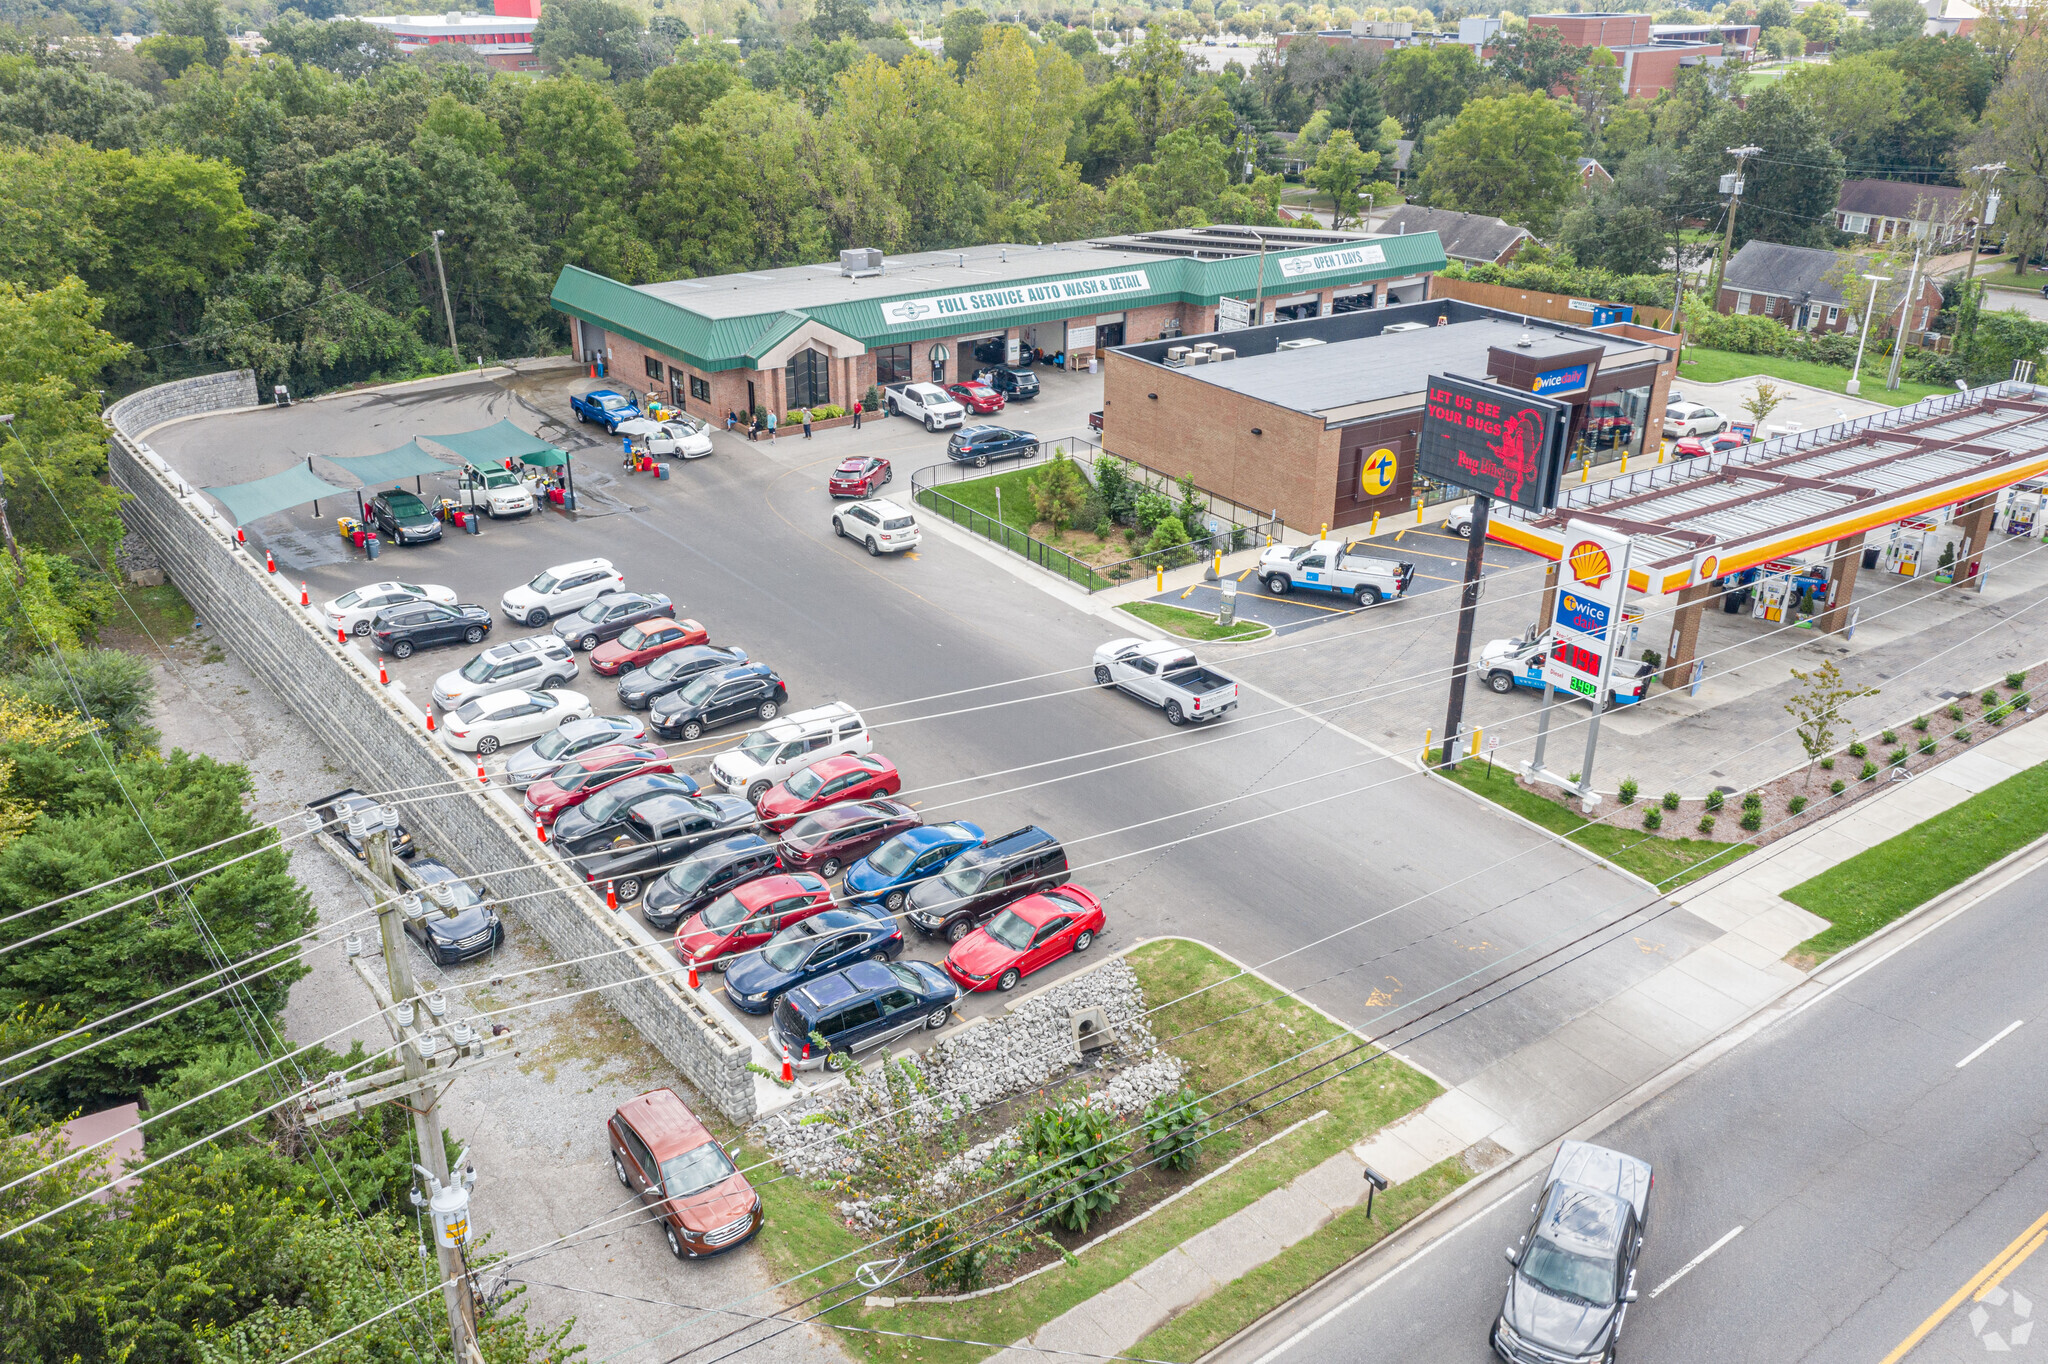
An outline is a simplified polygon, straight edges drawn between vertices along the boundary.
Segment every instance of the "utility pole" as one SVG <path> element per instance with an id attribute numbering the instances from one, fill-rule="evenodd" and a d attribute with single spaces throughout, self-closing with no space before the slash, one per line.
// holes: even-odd
<path id="1" fill-rule="evenodd" d="M 1876 293 L 1879 285 L 1890 281 L 1892 277 L 1866 273 L 1860 277 L 1871 282 L 1869 299 L 1859 330 L 1859 342 L 1851 379 L 1845 384 L 1845 391 L 1853 397 L 1860 392 L 1860 364 L 1863 357 L 1869 333 L 1874 324 Z"/>
<path id="2" fill-rule="evenodd" d="M 1909 276 L 1909 283 L 1901 306 L 1899 322 L 1894 332 L 1892 357 L 1888 371 L 1886 387 L 1888 391 L 1895 390 L 1899 387 L 1904 345 L 1914 302 L 1918 293 L 1918 274 L 1922 249 L 1916 244 L 1915 254 Z"/>
<path id="3" fill-rule="evenodd" d="M 1727 153 L 1736 157 L 1738 166 L 1732 175 L 1722 177 L 1722 187 L 1730 196 L 1724 239 L 1720 249 L 1707 299 L 1710 307 L 1718 307 L 1718 295 L 1727 258 L 1732 245 L 1732 237 L 1739 201 L 1744 187 L 1743 172 L 1744 164 L 1750 156 L 1759 155 L 1763 149 L 1756 145 L 1725 149 Z"/>
<path id="4" fill-rule="evenodd" d="M 2006 163 L 1989 163 L 1968 168 L 1970 174 L 1989 177 L 1980 182 L 1977 216 L 1970 224 L 1972 248 L 1961 297 L 1968 300 L 1964 323 L 1965 335 L 1957 337 L 1959 355 L 1965 349 L 1968 340 L 1974 333 L 1978 305 L 1974 283 L 1974 270 L 1978 260 L 1982 232 L 1987 223 L 1997 175 L 2008 168 Z"/>
<path id="5" fill-rule="evenodd" d="M 414 1191 L 414 1205 L 430 1209 L 455 1361 L 469 1364 L 476 1352 L 475 1306 L 461 1250 L 469 1238 L 468 1193 L 476 1178 L 465 1148 L 451 1174 L 441 1133 L 438 1100 L 452 1080 L 510 1053 L 511 1031 L 494 1025 L 487 1033 L 460 1020 L 448 1019 L 448 1002 L 438 990 L 422 995 L 413 979 L 402 919 L 454 908 L 452 895 L 444 906 L 436 895 L 400 894 L 389 840 L 398 820 L 393 809 L 381 806 L 350 818 L 349 831 L 362 847 L 372 876 L 391 893 L 380 898 L 377 923 L 386 972 L 382 980 L 362 959 L 360 935 L 350 933 L 345 943 L 349 961 L 377 999 L 403 1063 L 351 1081 L 334 1074 L 310 1087 L 302 1099 L 305 1120 L 311 1125 L 356 1115 L 377 1104 L 425 1096 L 423 1104 L 401 1103 L 413 1116 L 424 1192 Z"/>
<path id="6" fill-rule="evenodd" d="M 440 239 L 446 234 L 444 229 L 432 229 L 432 239 L 433 253 L 444 306 L 444 315 L 446 322 L 451 352 L 459 359 L 461 351 L 457 341 L 451 302 L 445 277 L 440 249 Z"/>
<path id="7" fill-rule="evenodd" d="M 1257 326 L 1264 325 L 1263 307 L 1263 278 L 1266 256 L 1267 244 L 1263 233 L 1254 231 L 1253 235 L 1259 240 L 1260 248 L 1252 325 Z"/>
<path id="8" fill-rule="evenodd" d="M 5 545 L 15 564 L 17 575 L 17 588 L 24 587 L 26 582 L 25 567 L 7 515 L 7 501 L 5 495 L 5 471 L 0 469 L 0 533 L 4 533 Z M 0 414 L 0 426 L 4 426 L 11 437 L 15 413 Z"/>
<path id="9" fill-rule="evenodd" d="M 1456 770 L 1457 749 L 1469 669 L 1469 656 L 1474 631 L 1491 502 L 1490 494 L 1478 493 L 1473 499 L 1462 594 L 1455 640 L 1453 665 L 1445 724 L 1442 763 L 1447 770 Z"/>

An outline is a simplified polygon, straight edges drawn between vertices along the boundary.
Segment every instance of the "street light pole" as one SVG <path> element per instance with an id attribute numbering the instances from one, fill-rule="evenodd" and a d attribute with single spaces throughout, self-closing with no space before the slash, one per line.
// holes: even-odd
<path id="1" fill-rule="evenodd" d="M 1253 229 L 1252 233 L 1259 242 L 1260 248 L 1252 325 L 1257 326 L 1263 325 L 1263 282 L 1267 245 L 1264 234 Z"/>
<path id="2" fill-rule="evenodd" d="M 1732 236 L 1741 195 L 1744 187 L 1743 172 L 1745 162 L 1751 156 L 1760 154 L 1763 148 L 1752 145 L 1726 149 L 1727 153 L 1736 157 L 1737 165 L 1731 180 L 1731 194 L 1724 234 L 1711 285 L 1707 295 L 1710 308 L 1716 306 L 1727 257 L 1732 246 Z"/>
<path id="3" fill-rule="evenodd" d="M 1890 391 L 1898 388 L 1903 356 L 1903 348 L 1908 332 L 1912 306 L 1920 287 L 1918 274 L 1922 251 L 1917 244 L 1907 287 L 1901 306 L 1899 322 L 1894 333 L 1892 357 L 1887 376 L 1886 389 Z"/>
<path id="4" fill-rule="evenodd" d="M 433 253 L 444 306 L 444 315 L 447 327 L 450 349 L 459 361 L 461 350 L 457 340 L 451 302 L 446 282 L 440 249 L 440 239 L 446 234 L 444 229 L 432 229 Z"/>
<path id="5" fill-rule="evenodd" d="M 1871 327 L 1874 323 L 1875 297 L 1879 284 L 1890 281 L 1891 277 L 1865 273 L 1861 277 L 1871 282 L 1869 299 L 1859 332 L 1859 341 L 1855 363 L 1852 369 L 1852 376 L 1845 386 L 1847 394 L 1854 396 L 1860 392 L 1860 366 Z"/>
<path id="6" fill-rule="evenodd" d="M 1977 217 L 1970 225 L 1972 244 L 1971 256 L 1966 272 L 1962 297 L 1971 301 L 1964 323 L 1965 335 L 1958 338 L 1958 352 L 1965 351 L 1970 336 L 1974 335 L 1977 307 L 1974 286 L 1974 270 L 1978 260 L 1982 233 L 1997 175 L 2008 167 L 2005 163 L 1989 163 L 1968 168 L 1971 174 L 1989 176 L 1980 184 Z"/>

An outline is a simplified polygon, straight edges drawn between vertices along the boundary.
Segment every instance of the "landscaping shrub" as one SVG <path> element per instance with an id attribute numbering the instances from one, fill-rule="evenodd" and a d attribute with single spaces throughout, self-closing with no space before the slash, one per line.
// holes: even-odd
<path id="1" fill-rule="evenodd" d="M 2029 693 L 2021 691 L 2012 698 L 2011 709 L 2018 711 L 2026 711 L 2031 709 L 2031 698 Z"/>
<path id="2" fill-rule="evenodd" d="M 1161 493 L 1148 489 L 1137 492 L 1132 505 L 1132 514 L 1140 531 L 1149 534 L 1163 521 L 1174 516 L 1174 506 L 1172 499 Z"/>
<path id="3" fill-rule="evenodd" d="M 1661 828 L 1662 820 L 1662 813 L 1655 805 L 1645 808 L 1643 815 L 1643 826 L 1646 830 L 1655 831 Z"/>
<path id="4" fill-rule="evenodd" d="M 2007 688 L 2017 692 L 2023 688 L 2027 675 L 2026 671 L 2009 672 L 2005 677 L 2004 681 Z"/>
<path id="5" fill-rule="evenodd" d="M 1896 745 L 1898 741 L 1896 733 L 1892 729 L 1887 729 L 1882 732 L 1881 739 L 1882 743 L 1886 745 Z"/>
<path id="6" fill-rule="evenodd" d="M 1966 744 L 1970 742 L 1972 737 L 1971 732 L 1968 728 L 1959 728 L 1953 732 L 1953 737 L 1957 742 Z"/>
<path id="7" fill-rule="evenodd" d="M 1998 706 L 2000 701 L 1996 690 L 1987 689 L 1980 698 L 1981 705 L 1987 709 Z"/>
<path id="8" fill-rule="evenodd" d="M 1124 461 L 1106 452 L 1095 457 L 1093 468 L 1095 489 L 1105 511 L 1112 521 L 1128 525 L 1134 518 L 1134 507 L 1140 488 L 1130 477 L 1129 467 Z"/>
<path id="9" fill-rule="evenodd" d="M 1958 722 L 1962 721 L 1964 717 L 1960 705 L 1952 704 L 1947 707 L 1946 714 L 1951 721 Z"/>
<path id="10" fill-rule="evenodd" d="M 1850 743 L 1848 751 L 1850 756 L 1861 759 L 1867 756 L 1869 750 L 1867 745 L 1860 740 Z"/>
<path id="11" fill-rule="evenodd" d="M 1898 766 L 1905 764 L 1909 755 L 1907 750 L 1902 747 L 1891 751 L 1888 757 L 1889 765 Z"/>
<path id="12" fill-rule="evenodd" d="M 1723 808 L 1724 802 L 1724 796 L 1722 792 L 1715 790 L 1709 792 L 1705 799 L 1705 809 L 1709 812 L 1716 812 Z"/>
<path id="13" fill-rule="evenodd" d="M 1868 781 L 1878 773 L 1878 765 L 1872 761 L 1864 761 L 1859 776 L 1859 780 Z"/>
<path id="14" fill-rule="evenodd" d="M 1697 827 L 1699 832 L 1703 834 L 1711 834 L 1716 824 L 1715 818 L 1711 815 L 1703 815 L 1698 822 Z"/>
<path id="15" fill-rule="evenodd" d="M 1192 1168 L 1199 1161 L 1201 1145 L 1212 1129 L 1210 1116 L 1197 1091 L 1184 1086 L 1177 1094 L 1156 1098 L 1145 1109 L 1142 1121 L 1147 1157 L 1172 1170 L 1180 1171 Z"/>
<path id="16" fill-rule="evenodd" d="M 1787 810 L 1790 815 L 1796 816 L 1803 812 L 1808 803 L 1808 798 L 1803 796 L 1794 796 L 1787 802 Z"/>
<path id="17" fill-rule="evenodd" d="M 1930 735 L 1919 740 L 1917 747 L 1922 754 L 1932 754 L 1938 748 L 1938 741 Z"/>
<path id="18" fill-rule="evenodd" d="M 1107 1107 L 1077 1100 L 1034 1110 L 1017 1128 L 1017 1149 L 1026 1170 L 1036 1175 L 1033 1185 L 1049 1204 L 1039 1209 L 1042 1218 L 1073 1232 L 1085 1232 L 1093 1219 L 1111 1210 L 1120 1200 L 1120 1183 L 1129 1170 L 1130 1140 Z"/>
<path id="19" fill-rule="evenodd" d="M 1763 802 L 1760 792 L 1753 791 L 1743 796 L 1742 809 L 1751 810 L 1761 809 Z"/>
<path id="20" fill-rule="evenodd" d="M 1752 832 L 1759 830 L 1763 822 L 1763 812 L 1759 809 L 1745 809 L 1740 818 L 1739 823 L 1744 830 Z"/>
<path id="21" fill-rule="evenodd" d="M 1839 795 L 1843 793 L 1846 788 L 1846 782 L 1841 779 L 1836 779 L 1830 783 L 1829 791 L 1834 795 Z"/>
<path id="22" fill-rule="evenodd" d="M 1912 724 L 1912 728 L 1917 731 L 1923 732 L 1927 731 L 1930 725 L 1930 718 L 1924 715 L 1915 718 Z"/>
<path id="23" fill-rule="evenodd" d="M 1831 757 L 1821 759 L 1819 765 L 1822 770 L 1827 771 L 1832 771 L 1835 765 L 1835 759 Z"/>
<path id="24" fill-rule="evenodd" d="M 1674 811 L 1679 808 L 1681 801 L 1680 794 L 1672 790 L 1664 794 L 1661 802 L 1664 809 L 1668 811 Z"/>
<path id="25" fill-rule="evenodd" d="M 1179 567 L 1193 562 L 1196 556 L 1190 545 L 1189 536 L 1181 521 L 1176 517 L 1168 516 L 1156 524 L 1143 552 L 1155 564 L 1163 563 L 1166 567 Z"/>
<path id="26" fill-rule="evenodd" d="M 1639 792 L 1639 785 L 1633 777 L 1627 777 L 1620 784 L 1617 795 L 1621 804 L 1632 804 Z"/>
<path id="27" fill-rule="evenodd" d="M 1988 720 L 1993 726 L 2002 726 L 2006 719 L 2008 712 L 2003 708 L 1997 708 L 1987 712 L 1984 718 Z"/>

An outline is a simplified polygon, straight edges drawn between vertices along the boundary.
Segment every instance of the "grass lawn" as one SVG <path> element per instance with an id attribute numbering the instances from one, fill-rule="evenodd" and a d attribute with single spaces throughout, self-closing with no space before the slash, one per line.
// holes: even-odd
<path id="1" fill-rule="evenodd" d="M 1576 811 L 1518 785 L 1513 769 L 1495 766 L 1490 776 L 1485 763 L 1466 760 L 1453 772 L 1438 773 L 1552 831 L 1568 836 L 1573 842 L 1667 890 L 1684 884 L 1719 869 L 1752 850 L 1748 845 L 1697 838 L 1665 838 L 1636 827 L 1643 805 L 1622 807 L 1627 825 L 1597 824 L 1582 828 L 1586 819 Z M 1736 811 L 1727 813 L 1731 828 Z"/>
<path id="2" fill-rule="evenodd" d="M 1112 581 L 1069 553 L 1032 535 L 1036 517 L 1027 482 L 1043 465 L 1031 465 L 968 480 L 938 484 L 916 496 L 919 505 L 1094 590 L 1112 586 Z M 1074 473 L 1085 482 L 1086 474 L 1078 464 Z"/>
<path id="3" fill-rule="evenodd" d="M 1838 367 L 1777 357 L 1751 355 L 1687 346 L 1677 379 L 1708 383 L 1720 383 L 1760 376 L 1796 382 L 1843 394 L 1851 371 Z M 1953 387 L 1902 382 L 1899 390 L 1887 391 L 1883 385 L 1889 357 L 1865 356 L 1860 398 L 1897 407 L 1934 395 L 1954 392 Z"/>
<path id="4" fill-rule="evenodd" d="M 1123 603 L 1119 609 L 1180 636 L 1201 641 L 1256 638 L 1271 633 L 1271 627 L 1255 622 L 1241 620 L 1229 626 L 1222 626 L 1213 615 L 1154 602 Z"/>
<path id="5" fill-rule="evenodd" d="M 1006 1344 L 1025 1336 L 1063 1312 L 1139 1270 L 1184 1241 L 1441 1092 L 1436 1083 L 1388 1056 L 1345 1072 L 1371 1052 L 1360 1052 L 1303 1079 L 1330 1081 L 1210 1140 L 1195 1177 L 1321 1109 L 1329 1113 L 1084 1255 L 1003 1292 L 966 1302 L 867 1309 L 858 1298 L 828 1315 L 829 1322 Z M 1250 1099 L 1281 1077 L 1342 1053 L 1357 1040 L 1324 1016 L 1269 987 L 1198 944 L 1176 939 L 1148 944 L 1129 955 L 1153 1007 L 1208 985 L 1208 991 L 1161 1009 L 1150 1020 L 1160 1044 L 1189 1063 L 1188 1083 L 1205 1094 L 1219 1128 L 1287 1092 Z M 862 1246 L 863 1240 L 837 1219 L 829 1197 L 793 1178 L 760 1184 L 768 1217 L 759 1243 L 780 1279 Z M 968 1364 L 990 1353 L 978 1347 L 844 1332 L 840 1340 L 850 1355 L 873 1364 Z M 878 1258 L 879 1251 L 860 1250 L 850 1260 L 792 1284 L 798 1297 L 841 1283 L 861 1261 Z M 1418 1206 L 1454 1185 L 1418 1180 L 1412 1197 Z M 1255 1074 L 1329 1038 L 1333 1044 L 1268 1075 Z M 1248 1075 L 1249 1083 L 1214 1094 Z M 849 1296 L 843 1287 L 829 1301 Z"/>
<path id="6" fill-rule="evenodd" d="M 2018 274 L 2009 262 L 1999 262 L 1989 265 L 1980 262 L 1975 278 L 1993 289 L 2002 289 L 2037 294 L 2044 285 L 2048 285 L 2048 272 L 2037 268 L 2030 269 L 2024 277 Z M 1986 306 L 1995 310 L 2001 306 L 2001 301 L 1993 297 L 1986 300 Z"/>
<path id="7" fill-rule="evenodd" d="M 167 582 L 153 587 L 123 586 L 119 593 L 125 603 L 107 621 L 107 630 L 117 634 L 145 629 L 148 635 L 164 645 L 183 636 L 193 628 L 196 612 L 174 585 Z"/>
<path id="8" fill-rule="evenodd" d="M 1899 917 L 2048 833 L 2048 763 L 2027 770 L 1783 893 L 1784 898 L 1830 921 L 1832 926 L 1799 946 L 1799 953 L 1822 959 L 1858 941 Z"/>

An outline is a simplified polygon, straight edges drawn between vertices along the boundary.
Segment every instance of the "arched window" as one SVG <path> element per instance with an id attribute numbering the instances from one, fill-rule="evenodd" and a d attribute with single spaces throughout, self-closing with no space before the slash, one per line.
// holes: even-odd
<path id="1" fill-rule="evenodd" d="M 786 367 L 787 409 L 792 411 L 805 407 L 823 406 L 830 401 L 829 357 L 816 349 L 807 349 L 792 355 Z"/>

